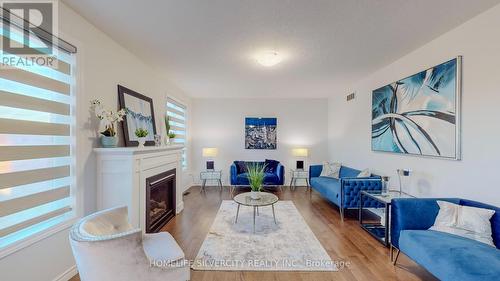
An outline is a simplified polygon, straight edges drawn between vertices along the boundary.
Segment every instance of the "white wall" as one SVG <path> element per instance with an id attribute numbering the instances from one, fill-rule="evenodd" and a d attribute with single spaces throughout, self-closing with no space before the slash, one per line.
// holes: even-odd
<path id="1" fill-rule="evenodd" d="M 165 110 L 165 103 L 167 94 L 173 96 L 190 106 L 190 99 L 181 91 L 154 70 L 92 25 L 61 2 L 59 2 L 59 14 L 60 36 L 78 47 L 77 65 L 78 75 L 78 89 L 77 93 L 78 107 L 77 125 L 78 169 L 77 173 L 79 201 L 82 213 L 87 214 L 96 211 L 96 187 L 95 158 L 92 152 L 93 147 L 98 147 L 98 143 L 94 119 L 88 109 L 89 101 L 97 97 L 107 106 L 117 109 L 117 84 L 123 85 L 147 96 L 153 97 L 157 130 L 164 132 L 163 117 Z M 68 240 L 68 231 L 64 230 L 55 235 L 41 241 L 0 260 L 1 281 L 53 280 L 72 267 L 74 263 Z"/>
<path id="2" fill-rule="evenodd" d="M 306 163 L 321 163 L 327 154 L 327 99 L 193 99 L 192 132 L 192 162 L 195 179 L 199 180 L 199 171 L 205 168 L 205 160 L 202 156 L 202 147 L 217 147 L 220 151 L 215 161 L 216 169 L 222 169 L 224 184 L 229 184 L 229 167 L 234 160 L 256 160 L 275 159 L 281 161 L 287 169 L 286 176 L 289 180 L 289 169 L 294 168 L 296 159 L 291 155 L 291 149 L 297 147 L 306 147 L 310 149 L 308 158 Z M 278 124 L 277 130 L 278 148 L 274 150 L 245 150 L 244 145 L 244 117 L 276 117 Z"/>
<path id="3" fill-rule="evenodd" d="M 500 205 L 500 190 L 498 186 L 498 162 L 500 158 L 499 138 L 500 134 L 500 113 L 498 109 L 500 102 L 500 38 L 497 34 L 500 23 L 500 5 L 490 10 L 449 32 L 382 69 L 374 73 L 354 86 L 346 85 L 345 93 L 338 93 L 329 100 L 329 144 L 330 158 L 358 168 L 370 167 L 380 174 L 392 176 L 392 186 L 397 186 L 396 168 L 410 168 L 415 172 L 407 190 L 413 195 L 427 197 L 435 196 L 454 197 L 462 197 Z M 382 86 L 463 54 L 463 84 L 462 139 L 463 161 L 443 160 L 372 152 L 370 143 L 371 131 L 371 91 Z M 353 102 L 346 103 L 345 96 L 352 91 L 357 91 L 357 99 Z"/>

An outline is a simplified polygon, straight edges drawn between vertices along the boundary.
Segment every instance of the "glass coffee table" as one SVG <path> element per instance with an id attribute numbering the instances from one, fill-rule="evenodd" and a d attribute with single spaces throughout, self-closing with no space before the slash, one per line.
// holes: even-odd
<path id="1" fill-rule="evenodd" d="M 256 214 L 257 216 L 259 211 L 258 208 L 270 205 L 272 207 L 273 217 L 275 224 L 277 224 L 274 207 L 274 203 L 278 202 L 278 197 L 271 193 L 263 192 L 259 192 L 259 199 L 251 199 L 251 192 L 247 192 L 236 195 L 233 199 L 238 205 L 236 214 L 235 223 L 239 222 L 238 221 L 238 217 L 241 204 L 245 206 L 253 207 L 253 231 L 255 234 L 255 228 Z"/>

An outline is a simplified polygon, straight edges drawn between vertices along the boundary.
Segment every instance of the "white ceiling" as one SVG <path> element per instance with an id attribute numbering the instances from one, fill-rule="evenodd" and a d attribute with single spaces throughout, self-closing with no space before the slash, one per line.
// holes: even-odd
<path id="1" fill-rule="evenodd" d="M 166 73 L 168 77 L 189 95 L 202 98 L 221 97 L 326 97 L 336 93 L 341 95 L 345 87 L 393 61 L 500 2 L 500 0 L 288 0 L 168 0 L 161 1 L 147 0 L 140 1 L 126 0 L 64 0 L 67 4 L 113 38 L 152 66 Z M 283 62 L 272 68 L 265 68 L 255 63 L 252 57 L 256 52 L 263 49 L 276 50 L 287 57 Z"/>

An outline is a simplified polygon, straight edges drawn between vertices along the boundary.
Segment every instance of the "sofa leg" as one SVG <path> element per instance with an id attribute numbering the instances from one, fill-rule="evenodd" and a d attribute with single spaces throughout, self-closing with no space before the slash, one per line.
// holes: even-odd
<path id="1" fill-rule="evenodd" d="M 342 208 L 340 208 L 340 211 L 341 221 L 344 221 L 344 209 Z"/>
<path id="2" fill-rule="evenodd" d="M 396 255 L 393 262 L 393 265 L 396 265 L 398 257 L 399 257 L 400 251 L 401 250 L 397 249 Z"/>

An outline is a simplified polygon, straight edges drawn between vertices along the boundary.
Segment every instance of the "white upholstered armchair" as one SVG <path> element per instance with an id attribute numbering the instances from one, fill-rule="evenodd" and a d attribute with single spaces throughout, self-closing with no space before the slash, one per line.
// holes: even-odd
<path id="1" fill-rule="evenodd" d="M 132 228 L 128 221 L 127 207 L 120 207 L 102 211 L 83 218 L 70 230 L 70 240 L 81 281 L 139 281 L 174 280 L 185 281 L 190 279 L 190 269 L 189 264 L 184 258 L 184 253 L 170 234 L 165 232 L 143 235 L 141 230 Z"/>

